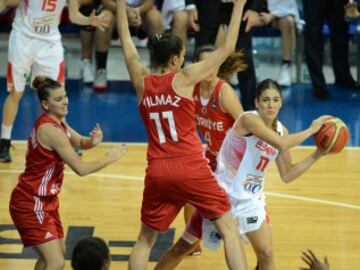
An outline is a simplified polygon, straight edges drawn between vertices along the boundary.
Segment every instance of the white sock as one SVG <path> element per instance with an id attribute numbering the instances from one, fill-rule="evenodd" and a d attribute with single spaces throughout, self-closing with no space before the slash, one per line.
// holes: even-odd
<path id="1" fill-rule="evenodd" d="M 2 139 L 6 139 L 10 140 L 11 138 L 12 127 L 14 126 L 10 125 L 12 126 L 7 126 L 3 124 L 1 126 L 1 137 Z"/>

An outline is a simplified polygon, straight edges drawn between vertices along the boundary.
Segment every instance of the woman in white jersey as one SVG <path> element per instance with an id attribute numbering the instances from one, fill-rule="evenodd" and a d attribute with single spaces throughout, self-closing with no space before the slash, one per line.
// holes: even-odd
<path id="1" fill-rule="evenodd" d="M 261 82 L 258 86 L 255 101 L 256 111 L 250 111 L 242 113 L 228 132 L 223 142 L 217 157 L 217 164 L 216 175 L 219 183 L 225 190 L 230 200 L 232 213 L 237 222 L 241 238 L 250 242 L 257 256 L 260 270 L 275 270 L 272 248 L 272 239 L 270 227 L 268 223 L 265 206 L 265 196 L 263 192 L 264 184 L 264 173 L 270 161 L 276 160 L 277 166 L 282 180 L 286 183 L 291 182 L 312 166 L 323 154 L 317 149 L 309 156 L 300 162 L 293 165 L 288 149 L 298 145 L 318 131 L 323 123 L 331 116 L 322 116 L 312 122 L 308 129 L 290 135 L 285 127 L 277 120 L 279 111 L 282 105 L 282 99 L 279 85 L 270 78 Z M 199 239 L 204 238 L 205 245 L 215 250 L 220 244 L 220 238 L 214 226 L 206 220 L 199 224 L 200 214 L 194 213 L 182 237 L 189 245 L 180 245 L 184 241 L 179 240 L 172 248 L 163 255 L 155 269 L 163 269 L 170 270 L 175 268 L 185 256 L 197 246 Z"/>
<path id="2" fill-rule="evenodd" d="M 94 12 L 88 17 L 83 16 L 79 11 L 79 5 L 78 0 L 11 0 L 0 0 L 0 10 L 3 5 L 13 6 L 17 6 L 15 18 L 12 24 L 12 29 L 9 39 L 8 53 L 7 82 L 8 95 L 4 102 L 2 118 L 0 148 L 0 162 L 11 162 L 9 150 L 10 146 L 12 129 L 18 109 L 18 105 L 24 91 L 27 78 L 31 73 L 32 79 L 38 76 L 45 76 L 57 81 L 62 84 L 64 83 L 65 70 L 64 66 L 63 47 L 61 41 L 61 36 L 58 27 L 60 22 L 63 9 L 68 1 L 69 16 L 71 21 L 76 24 L 83 25 L 91 25 L 99 28 L 103 30 L 108 26 L 108 22 L 102 13 L 98 16 Z"/>

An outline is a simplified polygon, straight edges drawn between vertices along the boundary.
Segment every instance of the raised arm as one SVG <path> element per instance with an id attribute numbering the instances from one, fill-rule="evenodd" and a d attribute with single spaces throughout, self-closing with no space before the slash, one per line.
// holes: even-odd
<path id="1" fill-rule="evenodd" d="M 93 11 L 89 17 L 82 15 L 79 10 L 79 4 L 78 0 L 69 0 L 69 17 L 71 22 L 75 24 L 84 25 L 91 25 L 100 29 L 104 31 L 105 29 L 109 27 L 109 23 L 110 23 L 107 18 L 103 15 L 102 14 L 98 15 L 95 14 L 95 10 Z"/>
<path id="2" fill-rule="evenodd" d="M 283 182 L 288 183 L 296 179 L 306 171 L 319 159 L 325 155 L 317 149 L 313 153 L 303 160 L 297 163 L 293 164 L 289 150 L 281 150 L 277 158 L 276 162 L 280 176 Z M 287 129 L 284 135 L 288 135 Z"/>
<path id="3" fill-rule="evenodd" d="M 237 42 L 241 19 L 243 10 L 246 0 L 235 0 L 232 12 L 231 19 L 226 35 L 225 42 L 216 50 L 208 57 L 203 61 L 189 65 L 184 68 L 180 74 L 185 78 L 184 80 L 187 84 L 191 85 L 208 77 L 212 72 L 220 67 L 220 66 L 226 59 L 235 49 L 236 42 Z"/>
<path id="4" fill-rule="evenodd" d="M 119 159 L 126 151 L 126 147 L 123 145 L 118 145 L 109 151 L 102 157 L 95 161 L 89 162 L 84 162 L 77 154 L 70 143 L 69 140 L 64 132 L 50 124 L 44 124 L 39 128 L 38 133 L 38 138 L 42 145 L 55 151 L 56 151 L 66 164 L 70 166 L 74 172 L 81 176 L 84 176 L 97 171 L 103 168 Z"/>
<path id="5" fill-rule="evenodd" d="M 310 127 L 300 132 L 281 136 L 277 133 L 266 126 L 262 119 L 258 116 L 253 114 L 243 114 L 236 123 L 235 128 L 240 135 L 244 135 L 250 133 L 267 142 L 272 145 L 276 148 L 282 151 L 298 145 L 305 141 L 309 137 L 317 132 L 324 123 L 332 117 L 330 115 L 322 116 L 314 120 L 310 126 Z"/>
<path id="6" fill-rule="evenodd" d="M 133 42 L 129 31 L 127 15 L 126 14 L 126 0 L 117 0 L 117 27 L 121 41 L 124 55 L 128 72 L 132 83 L 136 91 L 138 99 L 141 100 L 144 91 L 143 86 L 143 80 L 145 75 L 149 72 L 143 64 L 135 46 Z"/>

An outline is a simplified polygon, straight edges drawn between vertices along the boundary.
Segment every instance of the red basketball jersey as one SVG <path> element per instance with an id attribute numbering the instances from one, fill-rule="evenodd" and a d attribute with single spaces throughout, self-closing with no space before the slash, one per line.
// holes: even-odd
<path id="1" fill-rule="evenodd" d="M 60 129 L 69 136 L 67 133 L 64 123 L 60 125 L 46 114 L 42 114 L 36 121 L 33 129 L 28 141 L 25 170 L 19 177 L 19 181 L 17 187 L 30 195 L 38 197 L 46 197 L 55 196 L 60 192 L 63 180 L 64 163 L 60 156 L 56 152 L 46 148 L 40 144 L 37 135 L 39 127 L 44 124 L 51 124 Z"/>
<path id="2" fill-rule="evenodd" d="M 139 109 L 147 131 L 148 141 L 148 147 L 147 156 L 148 160 L 157 159 L 162 159 L 199 154 L 203 151 L 201 142 L 196 132 L 196 128 L 194 119 L 195 113 L 195 104 L 194 100 L 178 95 L 172 86 L 174 77 L 176 73 L 173 72 L 162 75 L 151 74 L 144 77 L 144 95 L 139 105 Z"/>
<path id="3" fill-rule="evenodd" d="M 206 105 L 202 105 L 201 101 L 200 88 L 200 83 L 197 83 L 194 90 L 194 94 L 193 94 L 196 106 L 196 125 L 198 130 L 204 137 L 207 143 L 206 157 L 209 158 L 211 165 L 216 164 L 216 157 L 223 141 L 225 137 L 227 130 L 232 127 L 234 121 L 231 115 L 222 111 L 220 104 L 220 92 L 222 85 L 226 82 L 223 80 L 219 80 L 214 89 Z M 212 169 L 214 169 L 212 165 Z"/>

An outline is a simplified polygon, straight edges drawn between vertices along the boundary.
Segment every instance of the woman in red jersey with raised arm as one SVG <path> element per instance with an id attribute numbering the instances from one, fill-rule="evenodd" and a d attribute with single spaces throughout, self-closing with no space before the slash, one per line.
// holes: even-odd
<path id="1" fill-rule="evenodd" d="M 141 215 L 142 224 L 138 240 L 130 256 L 129 269 L 145 270 L 149 259 L 150 251 L 156 239 L 158 231 L 166 231 L 178 213 L 185 203 L 190 203 L 205 217 L 213 220 L 224 238 L 226 258 L 229 269 L 239 270 L 247 269 L 246 259 L 241 246 L 236 237 L 236 228 L 229 211 L 230 207 L 226 194 L 218 185 L 203 154 L 202 144 L 197 134 L 194 120 L 195 110 L 195 104 L 193 98 L 194 87 L 196 83 L 206 78 L 216 70 L 234 50 L 241 20 L 241 16 L 245 0 L 234 1 L 233 15 L 224 44 L 203 61 L 181 68 L 184 61 L 185 50 L 184 45 L 178 37 L 170 34 L 156 35 L 149 40 L 150 55 L 155 71 L 151 74 L 141 61 L 138 53 L 132 41 L 128 28 L 125 0 L 117 0 L 118 28 L 128 71 L 139 101 L 139 109 L 147 130 L 148 140 L 148 149 L 147 153 L 148 165 L 146 172 Z"/>
<path id="2" fill-rule="evenodd" d="M 34 79 L 33 86 L 37 91 L 42 108 L 45 112 L 37 118 L 28 141 L 25 170 L 19 177 L 18 183 L 11 195 L 9 208 L 11 216 L 25 247 L 33 247 L 40 256 L 35 265 L 35 270 L 60 270 L 64 268 L 65 262 L 65 251 L 64 234 L 59 213 L 59 201 L 58 197 L 63 183 L 64 165 L 69 165 L 79 176 L 84 176 L 99 170 L 119 159 L 126 151 L 125 145 L 116 146 L 99 159 L 92 162 L 83 162 L 72 147 L 87 149 L 97 146 L 102 140 L 102 132 L 98 124 L 91 132 L 89 137 L 82 137 L 65 122 L 65 117 L 68 112 L 68 99 L 64 87 L 58 82 L 46 77 L 39 76 Z"/>

